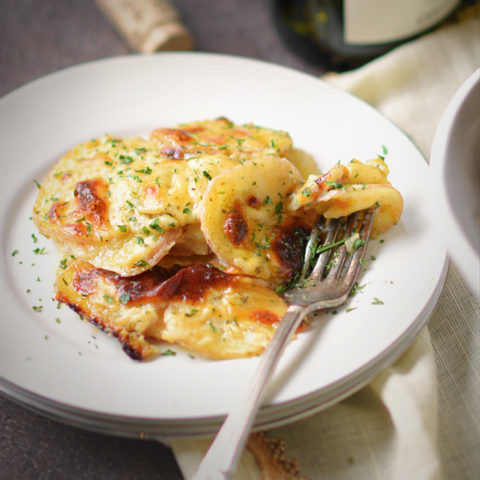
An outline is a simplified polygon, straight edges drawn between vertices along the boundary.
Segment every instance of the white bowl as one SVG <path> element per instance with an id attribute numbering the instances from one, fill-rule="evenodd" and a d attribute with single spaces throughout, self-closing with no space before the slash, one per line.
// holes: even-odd
<path id="1" fill-rule="evenodd" d="M 453 262 L 458 268 L 465 283 L 476 297 L 480 300 L 480 69 L 477 69 L 462 85 L 451 100 L 442 116 L 432 145 L 431 166 L 436 188 L 436 214 L 441 236 L 445 238 L 446 244 Z"/>

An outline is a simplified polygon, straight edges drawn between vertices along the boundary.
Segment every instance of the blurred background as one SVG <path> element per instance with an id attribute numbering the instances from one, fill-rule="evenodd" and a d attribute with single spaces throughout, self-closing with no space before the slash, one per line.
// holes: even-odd
<path id="1" fill-rule="evenodd" d="M 133 51 L 102 12 L 94 0 L 0 0 L 0 96 L 25 83 L 56 70 L 80 63 L 106 57 L 128 54 Z M 175 0 L 173 3 L 194 40 L 196 50 L 254 57 L 314 73 L 321 73 L 323 69 L 296 55 L 282 42 L 272 19 L 274 4 L 273 0 Z"/>

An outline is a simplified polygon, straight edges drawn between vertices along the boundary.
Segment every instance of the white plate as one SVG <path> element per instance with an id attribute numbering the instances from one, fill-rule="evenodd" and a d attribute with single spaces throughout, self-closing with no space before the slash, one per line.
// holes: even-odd
<path id="1" fill-rule="evenodd" d="M 445 237 L 449 252 L 470 290 L 480 301 L 480 68 L 463 83 L 449 103 L 439 123 L 432 146 L 431 162 L 436 196 L 436 217 L 441 235 Z"/>
<path id="2" fill-rule="evenodd" d="M 315 77 L 259 61 L 202 53 L 165 53 L 148 56 L 130 56 L 89 63 L 47 76 L 11 93 L 0 101 L 0 142 L 2 146 L 0 190 L 1 263 L 0 290 L 2 333 L 0 340 L 0 374 L 4 393 L 49 415 L 81 426 L 126 434 L 144 432 L 161 435 L 212 433 L 258 364 L 258 358 L 224 361 L 193 359 L 176 347 L 177 356 L 163 356 L 140 364 L 125 355 L 116 341 L 52 301 L 54 272 L 59 260 L 52 244 L 41 236 L 36 244 L 31 235 L 37 231 L 29 218 L 36 191 L 33 179 L 41 180 L 60 155 L 76 143 L 107 133 L 119 135 L 144 133 L 155 127 L 224 115 L 239 123 L 249 122 L 290 131 L 296 145 L 313 154 L 323 170 L 354 157 L 365 160 L 382 152 L 382 145 L 387 146 L 391 181 L 404 194 L 405 208 L 401 223 L 384 236 L 384 243 L 371 241 L 369 255 L 375 255 L 360 280 L 361 292 L 336 314 L 322 314 L 313 331 L 301 335 L 288 348 L 271 383 L 267 406 L 260 411 L 257 426 L 269 426 L 284 423 L 326 407 L 357 389 L 405 350 L 426 322 L 442 288 L 446 263 L 446 251 L 435 238 L 429 202 L 429 172 L 423 157 L 405 135 L 373 109 L 357 99 L 326 84 Z M 35 255 L 32 249 L 45 247 L 47 254 Z M 371 304 L 376 297 L 384 304 Z M 32 310 L 42 304 L 43 312 Z"/>

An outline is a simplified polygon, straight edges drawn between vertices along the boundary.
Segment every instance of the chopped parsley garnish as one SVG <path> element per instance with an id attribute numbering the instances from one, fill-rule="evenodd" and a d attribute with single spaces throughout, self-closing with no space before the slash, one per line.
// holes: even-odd
<path id="1" fill-rule="evenodd" d="M 159 225 L 159 221 L 158 217 L 156 218 L 155 218 L 153 222 L 149 225 L 150 227 L 151 228 L 163 234 L 164 232 L 163 228 Z"/>
<path id="2" fill-rule="evenodd" d="M 152 169 L 149 167 L 148 167 L 145 169 L 135 170 L 135 172 L 140 173 L 142 173 L 147 174 L 147 175 L 152 173 Z"/>
<path id="3" fill-rule="evenodd" d="M 16 248 L 11 254 L 12 257 L 16 256 L 19 252 L 18 248 L 17 250 Z"/>
<path id="4" fill-rule="evenodd" d="M 117 228 L 122 232 L 126 232 L 127 228 L 125 225 L 117 225 Z"/>
<path id="5" fill-rule="evenodd" d="M 39 190 L 41 187 L 40 183 L 36 180 L 34 179 L 33 181 L 36 185 L 38 188 Z"/>
<path id="6" fill-rule="evenodd" d="M 114 299 L 110 296 L 108 295 L 104 295 L 103 297 L 105 302 L 108 304 L 110 304 L 114 303 Z"/>
<path id="7" fill-rule="evenodd" d="M 141 267 L 150 265 L 143 259 L 138 261 L 133 265 Z"/>
<path id="8" fill-rule="evenodd" d="M 33 306 L 32 309 L 37 312 L 39 312 L 39 313 L 43 311 L 43 306 Z"/>
<path id="9" fill-rule="evenodd" d="M 356 295 L 361 292 L 366 285 L 359 285 L 358 282 L 355 282 L 353 287 L 349 295 L 351 297 L 355 296 Z"/>
<path id="10" fill-rule="evenodd" d="M 213 179 L 212 178 L 208 172 L 204 170 L 202 173 L 203 175 L 204 176 L 209 180 Z"/>
<path id="11" fill-rule="evenodd" d="M 65 258 L 61 260 L 59 264 L 59 268 L 64 269 L 66 269 L 67 265 L 67 263 L 66 265 L 67 259 Z"/>
<path id="12" fill-rule="evenodd" d="M 170 349 L 168 349 L 161 353 L 162 356 L 175 356 L 176 354 L 176 352 Z"/>
<path id="13" fill-rule="evenodd" d="M 382 305 L 385 303 L 376 297 L 374 297 L 373 302 L 372 300 L 371 304 L 376 305 Z"/>
<path id="14" fill-rule="evenodd" d="M 127 304 L 130 299 L 130 295 L 127 291 L 120 296 L 120 300 L 123 305 Z"/>
<path id="15" fill-rule="evenodd" d="M 343 183 L 331 181 L 326 181 L 324 182 L 326 185 L 330 185 L 332 188 L 333 189 L 339 189 L 343 187 Z"/>
<path id="16" fill-rule="evenodd" d="M 123 164 L 129 164 L 133 162 L 135 160 L 130 156 L 128 156 L 120 155 L 120 163 Z"/>

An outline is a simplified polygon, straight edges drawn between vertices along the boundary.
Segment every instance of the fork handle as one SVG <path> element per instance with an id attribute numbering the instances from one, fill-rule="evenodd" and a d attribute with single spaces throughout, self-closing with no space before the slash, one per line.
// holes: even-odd
<path id="1" fill-rule="evenodd" d="M 291 305 L 279 324 L 273 337 L 261 357 L 260 364 L 253 377 L 250 386 L 246 391 L 242 399 L 228 415 L 203 459 L 192 480 L 228 480 L 234 472 L 247 440 L 256 415 L 264 396 L 266 383 L 271 376 L 285 347 L 309 310 L 302 307 Z"/>

